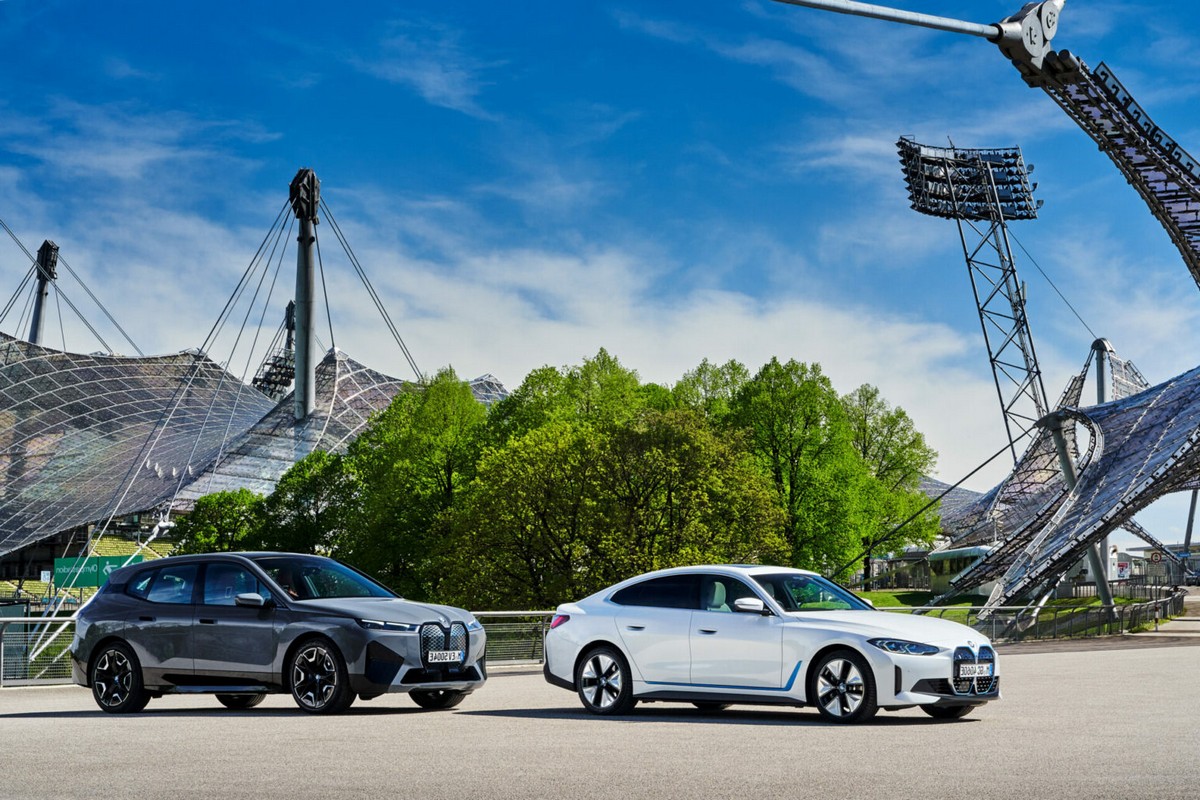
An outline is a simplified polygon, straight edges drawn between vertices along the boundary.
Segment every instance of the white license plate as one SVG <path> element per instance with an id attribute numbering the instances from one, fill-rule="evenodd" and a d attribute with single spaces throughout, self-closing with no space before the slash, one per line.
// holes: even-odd
<path id="1" fill-rule="evenodd" d="M 454 651 L 430 651 L 427 655 L 427 661 L 430 663 L 459 663 L 463 661 L 465 653 L 459 649 Z"/>
<path id="2" fill-rule="evenodd" d="M 963 679 L 988 677 L 992 677 L 994 668 L 994 664 L 990 663 L 981 663 L 977 664 L 959 664 L 957 668 L 957 677 Z"/>

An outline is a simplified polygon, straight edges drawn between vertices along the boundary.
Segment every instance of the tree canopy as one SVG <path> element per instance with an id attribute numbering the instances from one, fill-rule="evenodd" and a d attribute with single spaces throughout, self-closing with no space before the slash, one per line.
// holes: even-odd
<path id="1" fill-rule="evenodd" d="M 930 539 L 937 528 L 936 512 L 928 511 L 901 527 L 925 502 L 916 484 L 936 458 L 903 409 L 892 408 L 871 385 L 840 397 L 819 365 L 773 359 L 753 375 L 738 361 L 715 365 L 705 360 L 672 386 L 647 383 L 603 349 L 577 366 L 535 368 L 508 397 L 485 408 L 450 368 L 399 393 L 386 410 L 377 414 L 344 453 L 313 452 L 287 472 L 267 499 L 243 492 L 205 496 L 178 526 L 188 552 L 256 546 L 335 555 L 380 578 L 406 596 L 492 609 L 547 608 L 648 570 L 697 563 L 785 563 L 832 574 L 872 553 Z"/>

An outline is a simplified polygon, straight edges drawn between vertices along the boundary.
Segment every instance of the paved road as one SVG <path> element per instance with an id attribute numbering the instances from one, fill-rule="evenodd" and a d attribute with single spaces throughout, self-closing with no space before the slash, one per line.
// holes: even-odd
<path id="1" fill-rule="evenodd" d="M 146 713 L 124 718 L 100 714 L 86 690 L 70 687 L 0 690 L 0 797 L 5 798 L 308 798 L 642 798 L 973 798 L 1197 798 L 1200 787 L 1200 638 L 1191 645 L 1027 653 L 1011 649 L 1001 655 L 1004 698 L 959 722 L 935 723 L 917 710 L 880 715 L 872 725 L 849 728 L 822 724 L 813 710 L 737 707 L 712 717 L 679 705 L 644 705 L 620 721 L 585 717 L 572 694 L 545 684 L 539 673 L 500 673 L 455 711 L 426 713 L 400 695 L 356 705 L 345 717 L 314 718 L 298 712 L 287 697 L 273 696 L 253 712 L 227 712 L 210 697 L 174 697 L 152 701 Z"/>

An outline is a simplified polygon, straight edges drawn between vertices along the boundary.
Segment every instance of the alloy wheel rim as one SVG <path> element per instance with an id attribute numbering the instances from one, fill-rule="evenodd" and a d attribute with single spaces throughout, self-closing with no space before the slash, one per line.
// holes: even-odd
<path id="1" fill-rule="evenodd" d="M 588 660 L 581 675 L 581 684 L 585 698 L 592 707 L 606 710 L 616 702 L 622 691 L 623 677 L 619 662 L 605 654 L 597 654 Z"/>
<path id="2" fill-rule="evenodd" d="M 830 714 L 839 717 L 852 715 L 861 705 L 864 698 L 865 686 L 861 672 L 849 659 L 838 658 L 827 661 L 818 674 L 817 687 L 817 700 L 820 706 Z"/>
<path id="3" fill-rule="evenodd" d="M 105 651 L 97 662 L 93 675 L 93 684 L 100 702 L 106 706 L 113 707 L 120 705 L 130 696 L 133 682 L 133 667 L 127 656 L 119 650 L 111 649 Z"/>
<path id="4" fill-rule="evenodd" d="M 337 668 L 333 655 L 322 645 L 311 645 L 302 649 L 294 659 L 292 676 L 293 694 L 300 703 L 309 708 L 318 709 L 327 704 L 337 688 Z"/>

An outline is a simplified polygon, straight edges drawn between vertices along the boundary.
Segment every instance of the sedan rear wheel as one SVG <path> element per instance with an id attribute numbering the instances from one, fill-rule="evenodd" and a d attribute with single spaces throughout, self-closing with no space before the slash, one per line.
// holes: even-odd
<path id="1" fill-rule="evenodd" d="M 299 707 L 306 712 L 318 714 L 334 714 L 344 712 L 351 704 L 356 696 L 350 691 L 348 676 L 340 655 L 332 644 L 322 639 L 309 639 L 296 649 L 289 663 L 290 685 L 292 696 Z"/>
<path id="2" fill-rule="evenodd" d="M 94 698 L 101 709 L 109 713 L 134 713 L 144 709 L 150 698 L 144 687 L 140 664 L 131 649 L 123 643 L 114 642 L 104 646 L 92 663 L 90 679 Z"/>
<path id="3" fill-rule="evenodd" d="M 860 654 L 850 650 L 837 650 L 823 656 L 810 674 L 808 684 L 808 702 L 816 706 L 823 720 L 840 723 L 856 723 L 871 719 L 878 711 L 876 690 L 869 666 Z"/>
<path id="4" fill-rule="evenodd" d="M 622 654 L 610 646 L 601 646 L 590 651 L 580 662 L 576 671 L 576 683 L 578 694 L 585 709 L 597 715 L 619 715 L 629 712 L 635 704 L 630 683 L 628 664 Z"/>

